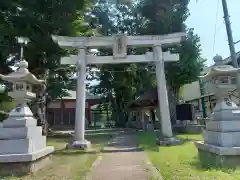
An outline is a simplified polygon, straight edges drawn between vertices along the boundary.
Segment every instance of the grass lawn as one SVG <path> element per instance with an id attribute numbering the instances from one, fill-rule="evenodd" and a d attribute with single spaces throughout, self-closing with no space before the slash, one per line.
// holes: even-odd
<path id="1" fill-rule="evenodd" d="M 34 174 L 27 175 L 23 177 L 0 177 L 1 180 L 58 180 L 81 180 L 88 171 L 93 163 L 99 155 L 98 153 L 102 149 L 105 143 L 108 142 L 112 135 L 105 134 L 103 135 L 96 134 L 85 138 L 91 141 L 92 145 L 91 149 L 97 152 L 97 153 L 87 153 L 82 150 L 68 150 L 62 149 L 70 139 L 67 137 L 52 137 L 48 138 L 47 143 L 51 146 L 55 146 L 56 150 L 52 157 L 52 163 L 45 168 L 41 170 Z"/>
<path id="2" fill-rule="evenodd" d="M 164 180 L 214 180 L 212 179 L 219 180 L 233 180 L 240 179 L 240 170 L 226 169 L 220 169 L 208 168 L 203 166 L 198 159 L 197 149 L 193 143 L 194 140 L 202 140 L 201 135 L 190 135 L 188 134 L 178 135 L 178 137 L 183 139 L 186 141 L 182 145 L 174 146 L 169 146 L 161 147 L 156 145 L 156 133 L 148 133 L 140 132 L 137 134 L 138 138 L 138 142 L 141 147 L 146 151 L 151 162 L 159 169 Z"/>

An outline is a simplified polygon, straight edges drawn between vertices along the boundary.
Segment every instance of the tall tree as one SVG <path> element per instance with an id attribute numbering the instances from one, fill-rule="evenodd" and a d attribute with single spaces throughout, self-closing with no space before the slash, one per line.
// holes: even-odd
<path id="1" fill-rule="evenodd" d="M 159 1 L 153 0 L 141 0 L 138 6 L 138 10 L 142 17 L 146 19 L 146 26 L 138 31 L 140 35 L 141 34 L 145 34 L 158 35 L 171 33 L 178 32 L 186 32 L 186 36 L 184 42 L 183 40 L 180 46 L 171 47 L 170 51 L 171 50 L 180 53 L 180 61 L 176 63 L 170 63 L 166 65 L 166 74 L 168 86 L 169 103 L 170 107 L 172 121 L 176 121 L 176 105 L 178 101 L 179 88 L 184 84 L 196 81 L 204 62 L 201 57 L 200 41 L 199 37 L 194 33 L 193 29 L 187 29 L 185 22 L 189 15 L 188 6 L 189 0 L 163 0 Z"/>
<path id="2" fill-rule="evenodd" d="M 19 54 L 20 50 L 18 45 L 16 45 L 15 36 L 22 36 L 27 37 L 31 40 L 24 52 L 24 57 L 29 63 L 29 69 L 39 78 L 47 80 L 47 84 L 41 87 L 36 87 L 37 101 L 32 103 L 35 104 L 34 113 L 38 120 L 39 124 L 43 126 L 43 133 L 47 133 L 47 126 L 45 114 L 46 101 L 49 99 L 53 100 L 59 97 L 66 95 L 66 90 L 69 79 L 74 73 L 74 69 L 68 66 L 60 67 L 60 57 L 66 54 L 67 52 L 61 49 L 52 41 L 51 36 L 53 34 L 70 36 L 73 35 L 82 35 L 89 36 L 92 32 L 84 22 L 84 18 L 88 2 L 84 0 L 82 1 L 75 0 L 69 1 L 55 0 L 57 1 L 48 0 L 44 1 L 30 0 L 15 0 L 11 1 L 1 1 L 0 6 L 1 11 L 0 16 L 1 21 L 0 26 L 0 39 L 6 42 L 3 49 L 0 50 L 0 65 L 5 65 L 0 68 L 1 72 L 5 73 L 8 69 L 10 61 L 8 57 L 11 56 L 11 60 L 19 61 Z"/>
<path id="3" fill-rule="evenodd" d="M 171 47 L 170 50 L 180 53 L 180 61 L 176 63 L 166 64 L 166 74 L 168 86 L 171 115 L 173 122 L 176 118 L 176 109 L 178 90 L 181 85 L 195 81 L 203 64 L 200 57 L 200 46 L 199 37 L 194 33 L 192 29 L 187 29 L 184 24 L 189 14 L 187 6 L 188 4 L 188 0 L 181 1 L 179 0 L 141 0 L 137 2 L 113 5 L 111 6 L 104 1 L 100 1 L 96 5 L 93 13 L 98 21 L 93 24 L 98 25 L 99 33 L 103 35 L 111 35 L 115 33 L 123 32 L 132 35 L 158 35 L 186 31 L 186 36 L 185 41 L 182 42 L 180 46 Z M 136 97 L 142 90 L 146 90 L 152 87 L 156 86 L 156 82 L 155 77 L 152 73 L 151 69 L 152 67 L 146 64 L 141 65 L 131 64 L 129 65 L 119 65 L 115 66 L 104 65 L 100 67 L 100 71 L 97 75 L 100 83 L 94 87 L 95 91 L 111 98 L 113 113 L 118 114 L 118 118 L 116 117 L 116 121 L 123 121 L 123 118 L 126 119 L 127 112 L 125 104 Z M 144 53 L 148 49 L 144 49 L 130 49 L 129 53 L 133 54 Z"/>
<path id="4" fill-rule="evenodd" d="M 138 68 L 135 64 L 120 64 L 116 65 L 102 65 L 101 67 L 97 67 L 100 71 L 96 73 L 97 79 L 100 82 L 92 88 L 96 94 L 97 93 L 102 94 L 107 102 L 111 104 L 112 113 L 112 117 L 115 121 L 117 126 L 124 126 L 125 122 L 128 118 L 127 103 L 132 100 L 135 92 L 135 88 L 134 86 L 135 82 L 136 72 Z M 93 24 L 98 28 L 98 32 L 102 35 L 106 36 L 110 36 L 116 33 L 123 33 L 134 34 L 135 30 L 134 30 L 138 25 L 133 13 L 132 13 L 130 8 L 126 5 L 121 5 L 117 6 L 108 4 L 106 1 L 100 0 L 93 9 L 92 14 L 94 14 L 95 20 Z M 112 49 L 99 49 L 100 52 L 99 55 L 112 55 Z M 132 50 L 129 49 L 130 54 Z"/>

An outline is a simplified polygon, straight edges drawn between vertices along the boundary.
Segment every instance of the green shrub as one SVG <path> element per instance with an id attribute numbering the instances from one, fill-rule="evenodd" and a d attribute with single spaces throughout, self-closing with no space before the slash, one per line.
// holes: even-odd
<path id="1" fill-rule="evenodd" d="M 0 111 L 0 122 L 1 122 L 6 119 L 7 119 L 8 115 L 9 114 L 3 111 Z"/>

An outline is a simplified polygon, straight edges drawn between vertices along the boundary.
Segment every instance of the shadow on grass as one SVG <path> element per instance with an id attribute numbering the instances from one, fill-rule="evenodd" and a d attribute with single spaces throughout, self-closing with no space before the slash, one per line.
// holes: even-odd
<path id="1" fill-rule="evenodd" d="M 196 139 L 188 138 L 178 137 L 179 141 L 180 139 L 180 144 L 178 145 L 184 145 L 186 143 L 192 143 L 200 140 Z"/>
<path id="2" fill-rule="evenodd" d="M 221 159 L 220 157 L 211 155 L 211 153 L 204 154 L 206 153 L 199 151 L 198 150 L 198 155 L 191 161 L 187 164 L 189 164 L 194 168 L 200 170 L 208 171 L 211 170 L 219 170 L 226 173 L 230 173 L 236 170 L 236 167 L 229 165 L 223 164 Z M 177 137 L 184 143 L 182 144 L 192 142 L 200 141 L 203 139 L 196 138 L 199 136 L 194 136 L 197 134 L 179 134 L 177 135 L 181 137 Z"/>
<path id="3" fill-rule="evenodd" d="M 106 150 L 100 151 L 103 153 L 112 153 L 125 152 L 140 152 L 143 150 L 139 148 L 135 148 L 133 149 L 128 149 L 114 150 Z"/>
<path id="4" fill-rule="evenodd" d="M 151 132 L 150 133 L 146 132 L 137 132 L 137 137 L 138 147 L 143 150 L 148 151 L 152 151 L 157 152 L 159 151 L 159 147 L 156 142 L 158 136 L 157 133 Z"/>
<path id="5" fill-rule="evenodd" d="M 91 151 L 77 150 L 69 150 L 64 149 L 60 150 L 56 150 L 53 154 L 53 155 L 58 156 L 69 156 L 74 155 L 89 154 L 96 154 L 101 152 L 99 151 L 94 151 L 96 150 Z"/>
<path id="6" fill-rule="evenodd" d="M 89 154 L 107 153 L 111 153 L 126 152 L 139 152 L 143 151 L 141 148 L 137 147 L 127 147 L 129 148 L 121 149 L 117 149 L 109 150 L 111 149 L 105 150 L 104 149 L 98 150 L 87 151 L 81 150 L 68 150 L 62 149 L 64 150 L 58 150 L 53 153 L 54 155 L 59 156 L 70 156 L 74 155 Z"/>
<path id="7" fill-rule="evenodd" d="M 200 160 L 199 156 L 195 157 L 190 163 L 189 161 L 189 165 L 190 165 L 194 168 L 198 170 L 202 170 L 207 171 L 214 170 L 218 171 L 219 170 L 223 172 L 228 173 L 230 174 L 236 170 L 236 167 L 226 166 L 226 165 L 224 166 L 217 163 L 212 159 L 206 158 Z"/>

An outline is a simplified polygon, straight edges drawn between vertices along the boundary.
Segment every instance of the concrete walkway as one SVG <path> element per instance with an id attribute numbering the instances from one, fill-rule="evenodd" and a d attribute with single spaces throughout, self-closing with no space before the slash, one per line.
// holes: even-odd
<path id="1" fill-rule="evenodd" d="M 147 158 L 144 152 L 141 151 L 137 146 L 135 136 L 132 134 L 121 134 L 112 141 L 108 146 L 104 148 L 104 152 L 100 161 L 95 165 L 86 180 L 150 180 L 151 174 L 147 167 L 146 162 Z"/>

